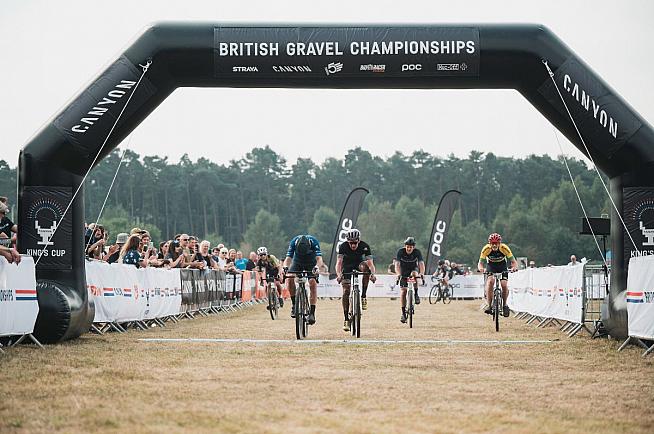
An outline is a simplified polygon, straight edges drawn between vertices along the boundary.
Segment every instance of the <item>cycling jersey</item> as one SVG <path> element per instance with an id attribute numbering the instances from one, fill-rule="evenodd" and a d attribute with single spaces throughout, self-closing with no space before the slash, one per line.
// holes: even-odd
<path id="1" fill-rule="evenodd" d="M 351 246 L 347 242 L 343 242 L 338 249 L 338 255 L 343 257 L 343 273 L 348 273 L 355 269 L 357 269 L 361 263 L 372 258 L 371 250 L 369 245 L 363 241 L 359 241 L 356 249 L 352 250 Z"/>
<path id="2" fill-rule="evenodd" d="M 396 255 L 396 259 L 400 264 L 400 273 L 402 277 L 407 277 L 414 271 L 419 271 L 419 263 L 424 261 L 421 253 L 419 249 L 415 248 L 409 255 L 404 247 L 398 250 Z"/>
<path id="3" fill-rule="evenodd" d="M 258 260 L 256 266 L 259 268 L 265 269 L 266 273 L 266 276 L 275 277 L 278 275 L 279 260 L 273 255 L 268 255 L 268 260 L 264 261 L 261 259 Z"/>
<path id="4" fill-rule="evenodd" d="M 319 243 L 317 239 L 310 235 L 304 235 L 309 240 L 309 250 L 304 254 L 300 254 L 297 249 L 297 242 L 303 235 L 298 235 L 290 241 L 286 256 L 292 258 L 292 262 L 289 271 L 293 272 L 308 271 L 312 271 L 314 266 L 317 264 L 317 257 L 322 256 Z"/>
<path id="5" fill-rule="evenodd" d="M 497 250 L 492 250 L 491 244 L 487 244 L 482 248 L 479 261 L 487 260 L 488 263 L 498 263 L 513 259 L 513 254 L 510 249 L 505 243 L 501 243 Z"/>

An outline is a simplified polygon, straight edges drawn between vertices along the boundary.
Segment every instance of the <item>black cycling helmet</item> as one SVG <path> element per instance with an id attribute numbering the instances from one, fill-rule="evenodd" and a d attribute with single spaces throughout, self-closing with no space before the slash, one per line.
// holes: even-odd
<path id="1" fill-rule="evenodd" d="M 445 264 L 445 261 L 442 259 L 441 258 L 438 262 L 438 265 L 441 266 Z"/>
<path id="2" fill-rule="evenodd" d="M 415 246 L 416 244 L 414 237 L 409 236 L 404 242 L 404 245 L 408 245 Z"/>
<path id="3" fill-rule="evenodd" d="M 296 241 L 295 244 L 295 249 L 298 254 L 299 255 L 304 256 L 309 254 L 311 250 L 311 242 L 309 238 L 305 235 L 301 235 Z"/>
<path id="4" fill-rule="evenodd" d="M 357 229 L 355 229 L 353 228 L 346 233 L 346 237 L 347 241 L 358 241 L 360 238 L 360 231 Z"/>

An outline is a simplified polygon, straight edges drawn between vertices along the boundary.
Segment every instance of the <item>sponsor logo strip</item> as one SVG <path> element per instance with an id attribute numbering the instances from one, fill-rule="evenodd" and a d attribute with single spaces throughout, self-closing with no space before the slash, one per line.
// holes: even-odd
<path id="1" fill-rule="evenodd" d="M 36 289 L 17 289 L 16 291 L 15 289 L 16 297 L 16 301 L 20 301 L 37 300 L 37 293 Z"/>

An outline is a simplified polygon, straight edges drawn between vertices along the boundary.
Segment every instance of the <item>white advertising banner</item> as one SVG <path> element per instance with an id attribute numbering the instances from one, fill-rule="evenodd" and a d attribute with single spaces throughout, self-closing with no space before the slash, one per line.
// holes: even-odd
<path id="1" fill-rule="evenodd" d="M 483 295 L 483 275 L 469 275 L 467 276 L 454 276 L 450 282 L 453 287 L 453 297 L 468 298 L 481 298 Z M 367 291 L 367 297 L 374 298 L 395 298 L 400 296 L 400 289 L 397 283 L 397 276 L 393 275 L 376 275 L 377 279 L 375 283 L 370 282 Z M 327 275 L 321 275 L 318 287 L 318 297 L 342 297 L 342 286 L 334 279 L 329 281 Z M 419 279 L 419 295 L 427 297 L 431 288 L 435 283 L 427 277 L 424 284 Z"/>
<path id="2" fill-rule="evenodd" d="M 32 334 L 39 310 L 36 287 L 35 266 L 32 256 L 23 256 L 19 265 L 8 263 L 4 257 L 0 257 L 0 336 Z"/>
<path id="3" fill-rule="evenodd" d="M 555 318 L 579 324 L 582 322 L 584 265 L 580 264 L 575 266 L 562 266 L 534 268 L 519 271 L 509 276 L 509 296 L 508 303 L 512 310 L 548 318 Z"/>
<path id="4" fill-rule="evenodd" d="M 95 313 L 94 322 L 123 322 L 159 318 L 179 314 L 181 305 L 181 281 L 178 269 L 161 269 L 151 268 L 137 269 L 134 265 L 116 264 L 110 264 L 98 261 L 86 261 L 86 274 L 89 296 L 95 305 Z"/>
<path id="5" fill-rule="evenodd" d="M 626 297 L 627 310 L 628 316 L 628 335 L 639 338 L 652 340 L 654 337 L 654 256 L 632 257 L 629 262 Z"/>

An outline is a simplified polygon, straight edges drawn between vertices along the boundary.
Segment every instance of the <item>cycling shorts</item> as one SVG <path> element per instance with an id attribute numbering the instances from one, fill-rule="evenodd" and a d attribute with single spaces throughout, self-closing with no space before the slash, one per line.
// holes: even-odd
<path id="1" fill-rule="evenodd" d="M 486 268 L 486 272 L 491 273 L 502 273 L 502 276 L 500 280 L 508 280 L 508 270 L 507 265 L 505 261 L 501 261 L 503 262 L 495 263 L 491 262 L 487 263 Z"/>

